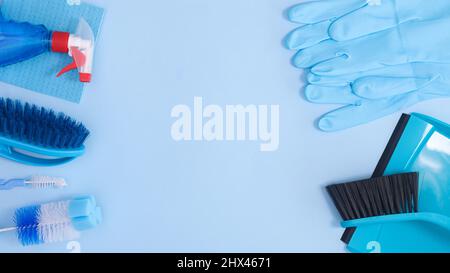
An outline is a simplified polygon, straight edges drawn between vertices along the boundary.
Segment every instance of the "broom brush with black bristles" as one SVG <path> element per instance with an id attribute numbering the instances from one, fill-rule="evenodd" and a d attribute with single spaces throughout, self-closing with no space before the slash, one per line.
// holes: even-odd
<path id="1" fill-rule="evenodd" d="M 450 231 L 450 217 L 436 213 L 420 212 L 419 207 L 419 180 L 417 172 L 382 177 L 359 181 L 328 186 L 327 190 L 343 220 L 341 224 L 343 228 L 351 228 L 365 225 L 389 223 L 394 222 L 423 221 L 432 223 Z"/>

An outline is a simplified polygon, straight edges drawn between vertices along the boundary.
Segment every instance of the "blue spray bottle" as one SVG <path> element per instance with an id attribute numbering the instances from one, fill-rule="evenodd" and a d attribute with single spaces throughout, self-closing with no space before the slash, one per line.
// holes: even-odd
<path id="1" fill-rule="evenodd" d="M 84 19 L 80 19 L 79 25 L 75 34 L 65 32 L 49 31 L 44 25 L 35 25 L 24 22 L 17 22 L 5 19 L 0 13 L 0 67 L 15 64 L 32 58 L 47 52 L 65 53 L 72 57 L 73 62 L 61 70 L 58 77 L 65 73 L 78 68 L 80 82 L 90 82 L 91 78 L 94 49 L 94 37 L 92 29 Z"/>

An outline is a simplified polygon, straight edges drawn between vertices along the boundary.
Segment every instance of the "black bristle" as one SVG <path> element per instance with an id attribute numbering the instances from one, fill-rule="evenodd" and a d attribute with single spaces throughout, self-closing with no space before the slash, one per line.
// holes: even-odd
<path id="1" fill-rule="evenodd" d="M 358 199 L 354 196 L 352 188 L 352 184 L 348 184 L 343 187 L 345 190 L 346 197 L 349 202 L 349 207 L 355 216 L 353 217 L 361 218 L 360 211 L 357 207 L 358 205 L 359 204 L 354 201 Z"/>
<path id="2" fill-rule="evenodd" d="M 349 199 L 348 190 L 347 192 L 347 187 L 336 187 L 337 191 L 338 189 L 339 194 L 344 200 L 346 202 L 343 202 L 344 206 L 344 208 L 348 213 L 348 217 L 352 217 L 350 218 L 356 217 L 355 214 L 358 213 L 354 211 L 351 202 L 352 200 Z"/>
<path id="3" fill-rule="evenodd" d="M 335 205 L 344 221 L 363 218 L 396 214 L 418 212 L 418 193 L 419 181 L 417 172 L 396 175 L 388 176 L 353 182 L 328 186 L 327 189 Z"/>
<path id="4" fill-rule="evenodd" d="M 404 195 L 401 195 L 402 192 L 405 192 L 404 182 L 399 182 L 397 176 L 394 184 L 394 194 L 395 196 L 399 195 L 400 197 L 395 200 L 395 209 L 398 211 L 404 211 L 405 209 L 406 199 L 405 201 Z"/>
<path id="5" fill-rule="evenodd" d="M 327 187 L 327 189 L 338 211 L 343 219 L 349 219 L 350 217 L 350 216 L 345 208 L 344 204 L 343 202 L 339 202 L 342 198 L 339 192 L 335 186 L 329 186 L 331 187 Z"/>
<path id="6" fill-rule="evenodd" d="M 376 184 L 374 183 L 372 183 L 374 184 L 368 183 L 368 187 L 374 201 L 375 202 L 371 205 L 375 207 L 375 215 L 380 215 L 382 214 L 384 210 L 382 201 L 380 197 L 380 193 Z"/>
<path id="7" fill-rule="evenodd" d="M 395 212 L 394 208 L 393 203 L 395 197 L 393 195 L 391 185 L 391 180 L 389 179 L 386 181 L 379 181 L 381 180 L 376 181 L 378 189 L 380 190 L 380 199 L 382 200 L 383 206 L 383 213 L 388 215 L 396 213 Z"/>
<path id="8" fill-rule="evenodd" d="M 22 142 L 46 148 L 69 149 L 76 149 L 82 147 L 89 133 L 85 126 L 62 113 L 55 113 L 54 111 L 28 104 L 28 103 L 23 104 L 19 101 L 15 100 L 0 98 L 0 136 L 14 139 Z"/>
<path id="9" fill-rule="evenodd" d="M 371 215 L 372 211 L 371 207 L 369 202 L 366 202 L 369 200 L 368 197 L 367 191 L 364 186 L 365 185 L 359 184 L 355 184 L 359 192 L 361 200 L 363 200 L 362 207 L 362 209 L 364 213 L 363 217 L 368 217 L 366 216 Z"/>

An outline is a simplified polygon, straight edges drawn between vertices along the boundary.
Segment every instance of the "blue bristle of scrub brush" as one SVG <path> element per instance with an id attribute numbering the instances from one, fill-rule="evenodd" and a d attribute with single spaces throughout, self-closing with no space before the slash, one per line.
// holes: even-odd
<path id="1" fill-rule="evenodd" d="M 64 114 L 26 103 L 24 104 L 17 100 L 0 98 L 0 136 L 10 138 L 15 140 L 45 148 L 68 149 L 72 149 L 81 148 L 89 134 L 89 131 L 83 124 L 76 121 Z"/>
<path id="2" fill-rule="evenodd" d="M 43 243 L 39 235 L 39 206 L 32 206 L 28 207 L 22 208 L 16 210 L 14 218 L 15 225 L 17 229 L 17 236 L 21 244 L 25 246 L 32 245 L 42 244 Z"/>

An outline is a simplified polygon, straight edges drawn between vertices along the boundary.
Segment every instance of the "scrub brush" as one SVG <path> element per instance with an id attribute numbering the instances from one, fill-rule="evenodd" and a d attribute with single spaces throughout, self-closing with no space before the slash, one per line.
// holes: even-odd
<path id="1" fill-rule="evenodd" d="M 82 123 L 76 121 L 62 113 L 57 113 L 52 110 L 47 109 L 26 103 L 24 104 L 17 100 L 0 98 L 0 156 L 24 164 L 39 166 L 53 166 L 63 164 L 68 162 L 83 154 L 85 149 L 83 144 L 88 136 L 89 132 Z"/>
<path id="2" fill-rule="evenodd" d="M 82 231 L 94 228 L 102 221 L 101 209 L 96 204 L 95 198 L 90 196 L 68 200 L 21 208 L 16 210 L 14 216 L 14 227 L 0 229 L 0 233 L 5 232 L 10 232 L 15 231 L 21 244 L 25 246 L 59 242 L 77 239 Z"/>
<path id="3" fill-rule="evenodd" d="M 366 225 L 418 221 L 431 223 L 449 231 L 450 233 L 450 217 L 441 214 L 424 212 L 419 212 L 418 203 L 419 181 L 417 172 L 374 178 L 367 180 L 355 182 L 333 185 L 326 187 L 336 207 L 344 221 L 340 225 L 345 228 L 351 228 Z"/>
<path id="4" fill-rule="evenodd" d="M 66 179 L 47 176 L 32 176 L 25 179 L 20 179 L 0 180 L 0 190 L 9 190 L 20 187 L 27 188 L 39 189 L 56 188 L 62 188 L 67 186 Z"/>

